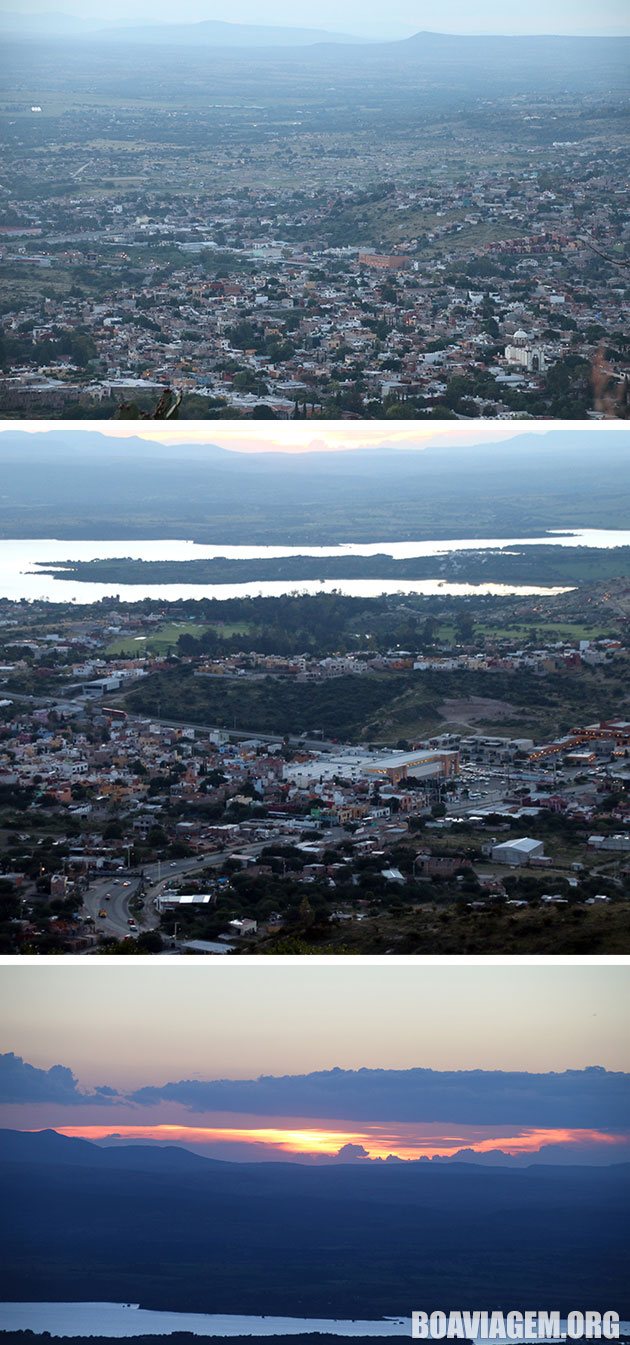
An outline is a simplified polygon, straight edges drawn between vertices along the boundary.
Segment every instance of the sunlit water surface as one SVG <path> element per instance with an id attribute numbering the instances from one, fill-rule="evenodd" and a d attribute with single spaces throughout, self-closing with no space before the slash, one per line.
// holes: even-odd
<path id="1" fill-rule="evenodd" d="M 456 539 L 433 541 L 370 542 L 323 547 L 309 547 L 204 545 L 181 539 L 61 541 L 54 539 L 0 539 L 0 598 L 88 603 L 119 594 L 130 601 L 148 598 L 170 601 L 206 597 L 221 599 L 251 596 L 279 596 L 296 591 L 307 594 L 337 590 L 350 597 L 372 597 L 382 594 L 535 596 L 565 592 L 565 588 L 527 585 L 451 583 L 438 578 L 419 580 L 348 579 L 261 581 L 225 584 L 180 583 L 176 584 L 109 584 L 64 580 L 41 572 L 41 566 L 54 566 L 66 561 L 125 558 L 152 561 L 185 561 L 220 558 L 243 560 L 287 558 L 294 556 L 330 557 L 387 555 L 395 559 L 436 556 L 470 550 L 493 550 L 503 547 L 534 545 L 581 546 L 605 549 L 630 545 L 630 530 L 593 530 L 583 529 L 535 538 Z"/>

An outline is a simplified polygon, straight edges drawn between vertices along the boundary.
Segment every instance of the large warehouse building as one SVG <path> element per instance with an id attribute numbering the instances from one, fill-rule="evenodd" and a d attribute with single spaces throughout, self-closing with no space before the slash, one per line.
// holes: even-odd
<path id="1" fill-rule="evenodd" d="M 395 785 L 411 776 L 420 779 L 445 779 L 457 773 L 459 765 L 459 753 L 455 751 L 436 751 L 420 749 L 414 752 L 400 752 L 382 755 L 359 750 L 338 755 L 321 754 L 305 762 L 289 762 L 284 767 L 283 778 L 299 786 L 326 783 L 336 779 L 352 781 L 369 780 L 382 780 Z"/>
<path id="2" fill-rule="evenodd" d="M 515 866 L 523 866 L 534 860 L 544 859 L 544 843 L 530 838 L 522 838 L 505 842 L 494 846 L 491 855 L 493 862 Z"/>

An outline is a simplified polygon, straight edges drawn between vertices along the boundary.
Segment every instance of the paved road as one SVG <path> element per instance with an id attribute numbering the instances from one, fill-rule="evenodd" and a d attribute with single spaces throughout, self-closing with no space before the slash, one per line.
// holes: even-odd
<path id="1" fill-rule="evenodd" d="M 119 939 L 126 937 L 138 938 L 139 933 L 159 926 L 159 918 L 154 905 L 155 898 L 175 878 L 198 870 L 222 865 L 229 854 L 235 852 L 257 856 L 270 841 L 260 841 L 250 845 L 234 847 L 234 850 L 211 853 L 175 861 L 160 861 L 144 866 L 145 894 L 142 910 L 136 914 L 130 911 L 129 901 L 139 892 L 140 880 L 136 870 L 131 875 L 126 871 L 95 878 L 84 897 L 83 914 L 93 919 L 96 932 Z M 129 929 L 130 918 L 139 926 L 136 930 Z M 105 918 L 98 915 L 101 910 L 106 911 Z"/>
<path id="2" fill-rule="evenodd" d="M 130 934 L 128 922 L 130 918 L 129 904 L 130 898 L 138 891 L 139 879 L 111 875 L 95 879 L 84 896 L 83 915 L 93 919 L 96 932 L 120 939 Z M 108 913 L 105 919 L 99 916 L 101 909 Z M 130 885 L 123 887 L 123 881 Z"/>
<path id="3" fill-rule="evenodd" d="M 126 937 L 138 938 L 139 933 L 159 926 L 159 916 L 154 907 L 155 898 L 177 877 L 211 867 L 221 867 L 230 854 L 236 853 L 257 858 L 267 846 L 275 843 L 294 844 L 299 838 L 298 834 L 285 836 L 279 835 L 247 844 L 236 844 L 228 849 L 174 861 L 159 861 L 144 866 L 145 894 L 142 910 L 135 915 L 130 912 L 129 903 L 139 890 L 140 881 L 135 868 L 131 875 L 126 871 L 94 879 L 84 897 L 83 914 L 93 919 L 96 932 L 119 939 Z M 347 834 L 342 828 L 331 828 L 325 835 L 332 840 L 338 840 Z M 134 920 L 138 927 L 135 931 L 129 928 L 129 919 Z M 100 910 L 106 911 L 106 917 L 99 916 Z"/>
<path id="4" fill-rule="evenodd" d="M 253 728 L 246 730 L 231 729 L 224 726 L 205 724 L 189 721 L 181 721 L 147 713 L 140 715 L 128 713 L 128 719 L 132 722 L 144 722 L 149 721 L 166 727 L 195 729 L 198 733 L 219 733 L 226 734 L 230 740 L 245 741 L 255 739 L 265 743 L 280 744 L 286 739 L 281 733 L 266 733 Z M 300 745 L 314 751 L 343 752 L 347 745 L 332 740 L 316 739 L 294 734 L 285 736 L 290 745 Z M 122 704 L 120 697 L 111 697 L 111 705 Z"/>
<path id="5" fill-rule="evenodd" d="M 447 816 L 475 816 L 482 809 L 492 805 L 503 806 L 507 790 L 498 791 L 484 791 L 479 799 L 473 800 L 463 798 L 446 801 Z"/>
<path id="6" fill-rule="evenodd" d="M 183 873 L 206 866 L 212 856 L 199 857 L 191 859 L 151 864 L 144 867 L 144 874 L 148 890 L 141 912 L 134 916 L 130 911 L 129 902 L 139 892 L 140 880 L 136 870 L 130 875 L 127 871 L 95 878 L 84 897 L 83 913 L 94 920 L 96 931 L 119 939 L 126 936 L 137 937 L 139 932 L 156 927 L 160 921 L 153 907 L 153 897 L 159 889 L 152 885 L 159 882 L 163 887 L 169 879 Z M 129 923 L 130 918 L 138 924 L 138 931 L 130 930 Z M 107 912 L 105 917 L 98 916 L 101 909 Z"/>

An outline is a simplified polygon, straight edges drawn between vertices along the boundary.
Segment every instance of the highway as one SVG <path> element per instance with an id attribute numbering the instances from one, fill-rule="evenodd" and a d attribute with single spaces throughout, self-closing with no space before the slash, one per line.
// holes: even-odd
<path id="1" fill-rule="evenodd" d="M 139 886 L 139 878 L 129 878 L 126 872 L 119 875 L 110 874 L 106 877 L 100 877 L 93 881 L 84 896 L 82 916 L 93 919 L 96 932 L 120 939 L 130 934 L 128 922 L 130 918 L 129 903 L 132 896 L 136 894 Z M 107 917 L 102 919 L 99 915 L 99 910 L 107 910 Z"/>
<path id="2" fill-rule="evenodd" d="M 232 741 L 247 741 L 254 739 L 270 744 L 280 744 L 285 740 L 292 746 L 301 746 L 313 751 L 343 752 L 348 745 L 338 741 L 307 737 L 303 735 L 284 735 L 279 732 L 274 733 L 262 732 L 254 728 L 246 730 L 189 721 L 176 720 L 148 712 L 140 714 L 126 711 L 129 723 L 137 724 L 150 722 L 169 728 L 193 729 L 202 734 L 224 733 Z M 25 703 L 34 708 L 53 708 L 60 712 L 74 712 L 83 708 L 102 710 L 104 704 L 125 710 L 124 695 L 119 691 L 107 697 L 75 697 L 58 695 L 41 697 L 26 694 L 11 692 L 11 699 Z"/>
<path id="3" fill-rule="evenodd" d="M 142 910 L 134 915 L 130 910 L 130 900 L 139 893 L 140 880 L 137 870 L 122 870 L 118 873 L 96 878 L 90 885 L 84 896 L 82 917 L 92 917 L 96 932 L 119 940 L 125 937 L 137 938 L 140 933 L 158 927 L 159 917 L 154 906 L 155 897 L 177 877 L 210 867 L 220 867 L 231 852 L 258 857 L 264 847 L 272 843 L 269 839 L 246 845 L 236 846 L 229 850 L 211 853 L 175 861 L 160 861 L 143 866 L 145 894 Z M 136 930 L 130 929 L 129 920 L 133 920 L 137 926 Z M 107 911 L 105 918 L 98 915 L 101 910 Z"/>
<path id="4" fill-rule="evenodd" d="M 142 909 L 135 914 L 130 911 L 130 901 L 140 890 L 140 879 L 137 869 L 127 870 L 94 879 L 85 894 L 82 915 L 94 921 L 95 932 L 118 939 L 129 937 L 136 939 L 140 933 L 159 927 L 159 918 L 154 905 L 155 898 L 177 878 L 211 867 L 221 867 L 230 854 L 248 855 L 256 859 L 267 846 L 275 844 L 295 844 L 299 837 L 298 833 L 284 835 L 280 834 L 247 844 L 237 843 L 228 849 L 174 861 L 158 861 L 143 866 L 145 893 Z M 328 829 L 326 835 L 332 842 L 347 836 L 342 827 Z M 134 930 L 128 925 L 131 919 L 138 927 Z M 107 911 L 105 918 L 98 915 L 101 910 Z"/>
<path id="5" fill-rule="evenodd" d="M 83 915 L 93 918 L 96 932 L 119 939 L 127 937 L 137 938 L 139 933 L 158 926 L 160 920 L 153 906 L 154 897 L 175 877 L 224 862 L 226 854 L 222 852 L 174 861 L 160 861 L 146 865 L 143 869 L 146 893 L 142 909 L 136 916 L 130 910 L 129 901 L 138 894 L 140 889 L 140 878 L 136 869 L 94 878 L 84 896 Z M 129 919 L 136 921 L 137 931 L 130 930 Z M 98 916 L 101 909 L 107 912 L 105 917 Z"/>
<path id="6" fill-rule="evenodd" d="M 470 799 L 463 798 L 453 801 L 449 799 L 446 803 L 446 810 L 447 816 L 457 817 L 476 816 L 480 810 L 492 806 L 503 807 L 505 803 L 506 790 L 482 792 L 481 797 L 471 802 Z"/>
<path id="7" fill-rule="evenodd" d="M 193 729 L 202 734 L 206 733 L 211 734 L 219 733 L 224 734 L 231 740 L 244 741 L 255 739 L 261 742 L 271 744 L 281 744 L 285 739 L 281 733 L 273 733 L 261 732 L 255 729 L 243 730 L 231 729 L 224 726 L 212 725 L 189 721 L 181 721 L 147 713 L 140 715 L 128 713 L 128 720 L 135 723 L 146 722 L 155 723 L 165 727 Z M 299 745 L 313 751 L 343 752 L 349 746 L 336 741 L 295 735 L 287 735 L 286 740 L 292 747 Z M 108 702 L 111 706 L 122 705 L 120 697 L 112 696 Z"/>

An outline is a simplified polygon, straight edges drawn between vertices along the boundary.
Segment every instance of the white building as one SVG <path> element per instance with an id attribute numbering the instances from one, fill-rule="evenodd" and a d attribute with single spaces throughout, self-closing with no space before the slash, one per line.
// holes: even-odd
<path id="1" fill-rule="evenodd" d="M 597 850 L 606 850 L 620 852 L 625 852 L 630 851 L 630 833 L 622 834 L 624 833 L 610 836 L 594 835 L 588 838 L 588 847 Z"/>
<path id="2" fill-rule="evenodd" d="M 544 859 L 544 846 L 543 842 L 528 838 L 519 838 L 493 846 L 491 856 L 493 862 L 517 866 L 523 866 L 535 859 Z"/>
<path id="3" fill-rule="evenodd" d="M 256 920 L 245 918 L 229 920 L 228 927 L 231 933 L 240 937 L 244 937 L 256 935 L 258 926 Z"/>
<path id="4" fill-rule="evenodd" d="M 182 894 L 166 890 L 154 898 L 155 909 L 160 913 L 175 910 L 186 907 L 198 907 L 207 906 L 214 903 L 216 899 L 216 894 Z"/>
<path id="5" fill-rule="evenodd" d="M 410 753 L 399 752 L 385 755 L 373 754 L 358 750 L 341 755 L 324 754 L 314 757 L 307 762 L 288 762 L 283 769 L 283 779 L 303 787 L 332 781 L 336 778 L 348 781 L 382 780 L 395 784 L 411 776 L 420 779 L 446 778 L 457 772 L 459 763 L 459 752 L 446 750 L 438 751 L 420 749 Z"/>
<path id="6" fill-rule="evenodd" d="M 524 330 L 519 330 L 514 333 L 511 343 L 505 348 L 505 358 L 510 365 L 521 367 L 532 373 L 545 373 L 547 366 L 545 352 L 541 346 L 532 344 L 528 335 Z"/>

